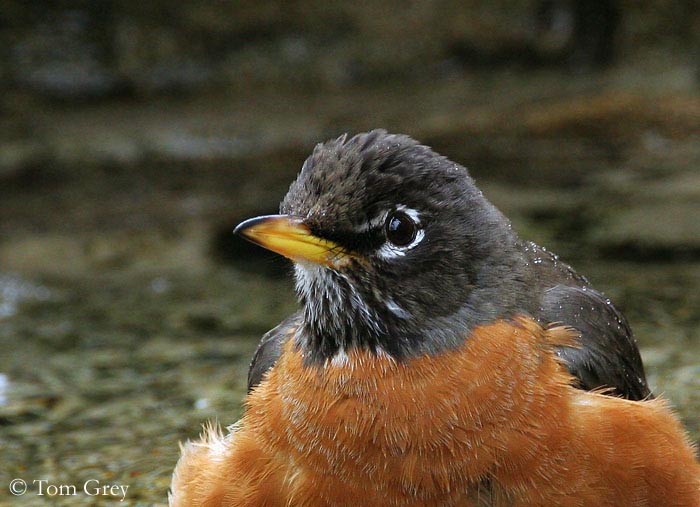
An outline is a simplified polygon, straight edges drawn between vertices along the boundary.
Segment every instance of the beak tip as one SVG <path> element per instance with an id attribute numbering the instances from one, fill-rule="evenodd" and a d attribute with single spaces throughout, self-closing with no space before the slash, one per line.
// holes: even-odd
<path id="1" fill-rule="evenodd" d="M 250 236 L 247 232 L 251 227 L 264 221 L 268 216 L 264 216 L 262 217 L 256 217 L 245 220 L 237 225 L 233 230 L 233 234 L 240 236 L 244 238 L 248 238 Z"/>

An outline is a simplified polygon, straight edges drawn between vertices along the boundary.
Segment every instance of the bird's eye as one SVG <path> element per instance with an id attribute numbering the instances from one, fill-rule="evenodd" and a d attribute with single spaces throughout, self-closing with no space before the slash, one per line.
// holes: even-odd
<path id="1" fill-rule="evenodd" d="M 417 223 L 406 213 L 402 211 L 395 211 L 387 217 L 385 225 L 385 233 L 388 240 L 393 244 L 400 247 L 406 246 L 412 243 L 416 237 L 418 229 Z"/>

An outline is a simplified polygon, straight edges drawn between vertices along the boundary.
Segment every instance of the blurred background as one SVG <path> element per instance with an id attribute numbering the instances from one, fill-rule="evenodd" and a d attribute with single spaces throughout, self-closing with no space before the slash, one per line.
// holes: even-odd
<path id="1" fill-rule="evenodd" d="M 163 505 L 180 440 L 195 437 L 206 419 L 232 424 L 240 414 L 248 362 L 260 335 L 296 308 L 288 264 L 233 237 L 230 230 L 243 218 L 273 211 L 316 142 L 377 127 L 408 134 L 468 167 L 487 196 L 510 217 L 521 236 L 544 245 L 575 266 L 624 311 L 638 337 L 652 387 L 674 404 L 695 439 L 700 435 L 700 6 L 696 0 L 473 0 L 342 2 L 331 0 L 200 2 L 97 1 L 0 1 L 0 505 L 105 505 L 107 497 L 65 497 L 11 496 L 6 488 L 12 477 L 78 485 L 89 479 L 130 486 L 123 505 Z"/>

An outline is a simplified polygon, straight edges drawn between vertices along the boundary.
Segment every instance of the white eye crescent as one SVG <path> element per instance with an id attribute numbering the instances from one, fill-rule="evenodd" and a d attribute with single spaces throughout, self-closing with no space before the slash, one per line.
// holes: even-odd
<path id="1" fill-rule="evenodd" d="M 388 259 L 403 256 L 410 250 L 420 243 L 426 234 L 421 226 L 418 212 L 416 210 L 402 206 L 398 206 L 395 210 L 387 214 L 384 224 L 384 230 L 387 240 L 377 252 L 379 256 Z"/>

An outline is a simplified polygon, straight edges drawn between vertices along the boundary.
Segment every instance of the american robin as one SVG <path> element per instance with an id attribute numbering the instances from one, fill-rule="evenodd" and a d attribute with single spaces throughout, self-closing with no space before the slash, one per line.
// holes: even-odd
<path id="1" fill-rule="evenodd" d="M 623 315 L 582 277 L 544 248 L 519 240 L 505 217 L 480 193 L 466 169 L 407 137 L 378 130 L 317 145 L 281 205 L 281 215 L 254 218 L 239 225 L 235 232 L 293 260 L 301 310 L 264 336 L 251 365 L 245 415 L 225 435 L 210 427 L 199 442 L 187 443 L 174 473 L 170 499 L 173 506 L 492 506 L 700 506 L 700 467 L 682 426 L 662 401 L 651 399 L 637 346 Z"/>

